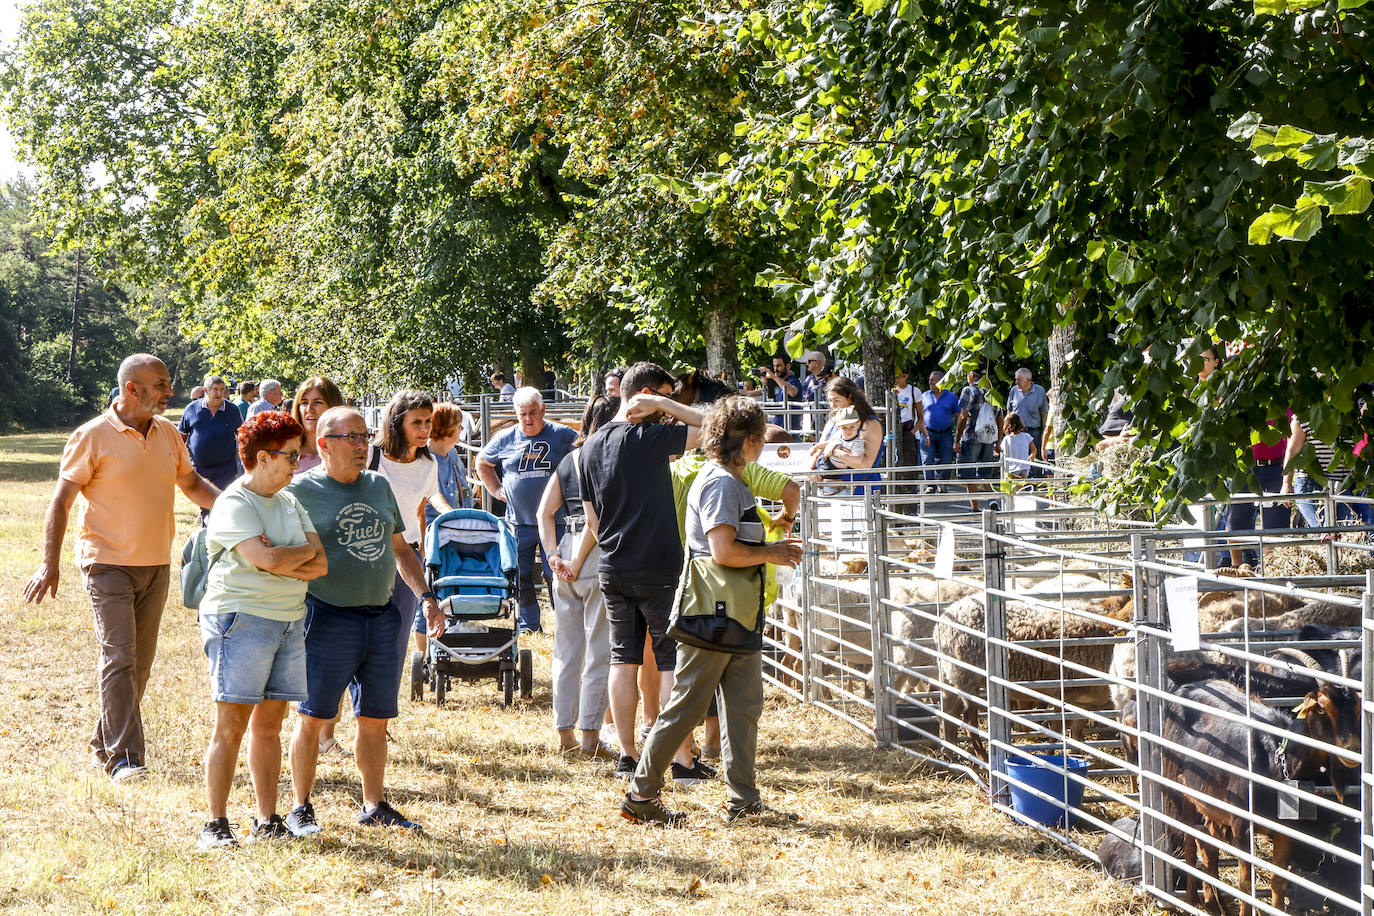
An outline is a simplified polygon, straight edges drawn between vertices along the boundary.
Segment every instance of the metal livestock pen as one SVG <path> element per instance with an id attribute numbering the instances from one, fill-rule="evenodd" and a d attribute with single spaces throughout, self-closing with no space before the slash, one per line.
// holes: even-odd
<path id="1" fill-rule="evenodd" d="M 836 715 L 888 746 L 967 775 L 986 789 L 992 805 L 1091 859 L 1105 835 L 1124 842 L 1144 890 L 1163 903 L 1191 912 L 1205 911 L 1186 885 L 1262 912 L 1374 912 L 1370 857 L 1374 836 L 1374 778 L 1370 734 L 1374 716 L 1358 704 L 1374 674 L 1363 665 L 1374 630 L 1374 580 L 1367 529 L 1340 527 L 1257 532 L 1248 538 L 1267 549 L 1304 547 L 1326 562 L 1319 574 L 1262 579 L 1221 575 L 1185 558 L 1233 538 L 1190 529 L 1118 521 L 1060 500 L 1066 478 L 1016 481 L 1021 493 L 967 493 L 956 483 L 940 492 L 896 468 L 880 491 L 860 496 L 820 496 L 813 481 L 805 483 L 801 522 L 805 558 L 773 607 L 764 676 L 778 689 Z M 1046 825 L 1023 813 L 1038 801 L 1063 820 Z M 969 497 L 1006 506 L 974 513 Z M 1329 700 L 1343 697 L 1347 706 L 1327 717 Z M 1138 827 L 1115 826 L 1122 815 L 1134 816 Z M 1327 501 L 1361 501 L 1328 492 Z M 1286 905 L 1271 895 L 1286 888 Z"/>

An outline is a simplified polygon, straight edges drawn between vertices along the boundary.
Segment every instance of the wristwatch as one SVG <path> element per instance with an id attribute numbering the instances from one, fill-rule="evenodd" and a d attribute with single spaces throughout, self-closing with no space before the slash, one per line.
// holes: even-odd
<path id="1" fill-rule="evenodd" d="M 436 592 L 432 590 L 429 590 L 424 592 L 419 596 L 421 600 L 432 599 L 436 601 L 438 600 L 438 596 Z"/>

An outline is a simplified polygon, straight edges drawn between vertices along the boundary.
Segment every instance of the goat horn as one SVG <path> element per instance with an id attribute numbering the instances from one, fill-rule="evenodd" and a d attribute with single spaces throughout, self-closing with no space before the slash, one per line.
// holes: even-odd
<path id="1" fill-rule="evenodd" d="M 1337 653 L 1340 661 L 1341 676 L 1345 678 L 1349 678 L 1350 674 L 1351 656 L 1354 650 L 1348 649 L 1342 649 Z"/>
<path id="2" fill-rule="evenodd" d="M 1298 661 L 1304 666 L 1319 671 L 1323 670 L 1322 666 L 1310 655 L 1303 651 L 1293 647 L 1281 647 L 1270 652 L 1270 658 L 1283 656 L 1292 658 Z"/>

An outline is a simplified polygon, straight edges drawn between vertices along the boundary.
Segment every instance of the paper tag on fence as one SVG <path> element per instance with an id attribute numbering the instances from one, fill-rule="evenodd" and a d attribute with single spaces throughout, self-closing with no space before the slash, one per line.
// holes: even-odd
<path id="1" fill-rule="evenodd" d="M 1200 649 L 1200 629 L 1198 605 L 1198 581 L 1196 577 L 1173 577 L 1165 580 L 1165 593 L 1172 637 L 1172 648 L 1177 651 L 1186 651 Z"/>
<path id="2" fill-rule="evenodd" d="M 853 499 L 846 500 L 839 499 L 823 503 L 820 511 L 822 537 L 829 542 L 838 550 L 846 550 L 867 549 L 864 507 L 862 503 Z"/>
<path id="3" fill-rule="evenodd" d="M 933 566 L 933 575 L 939 579 L 951 579 L 954 571 L 955 545 L 955 535 L 949 524 L 941 524 Z"/>

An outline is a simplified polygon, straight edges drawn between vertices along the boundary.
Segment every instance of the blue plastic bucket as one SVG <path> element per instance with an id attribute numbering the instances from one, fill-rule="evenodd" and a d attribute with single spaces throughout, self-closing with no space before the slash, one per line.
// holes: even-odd
<path id="1" fill-rule="evenodd" d="M 1065 817 L 1064 804 L 1071 808 L 1080 806 L 1083 793 L 1083 784 L 1068 775 L 1083 776 L 1088 770 L 1090 762 L 1081 758 L 1045 754 L 1018 761 L 1010 760 L 1006 762 L 1007 776 L 1048 796 L 1052 801 L 1038 796 L 1014 782 L 1009 783 L 1012 807 L 1017 814 L 1046 826 L 1063 826 Z M 1056 767 L 1067 769 L 1068 773 L 1057 772 Z"/>

